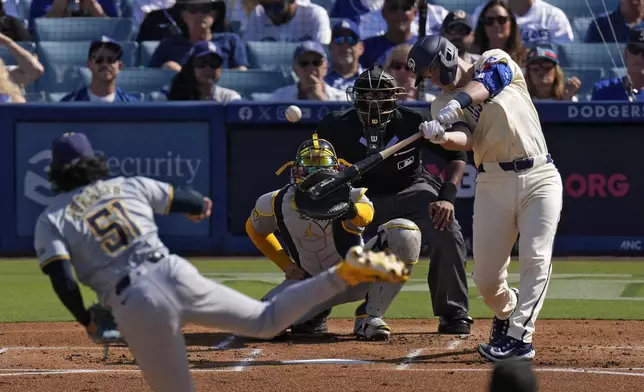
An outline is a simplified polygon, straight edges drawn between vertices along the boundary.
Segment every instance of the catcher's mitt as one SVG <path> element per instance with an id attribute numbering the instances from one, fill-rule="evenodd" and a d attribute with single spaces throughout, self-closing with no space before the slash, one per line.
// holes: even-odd
<path id="1" fill-rule="evenodd" d="M 351 188 L 348 184 L 341 187 L 322 198 L 314 201 L 309 195 L 308 190 L 315 185 L 334 175 L 337 172 L 329 170 L 319 170 L 306 177 L 301 183 L 297 185 L 294 199 L 296 208 L 301 214 L 316 220 L 331 220 L 355 216 L 355 206 L 351 199 Z"/>

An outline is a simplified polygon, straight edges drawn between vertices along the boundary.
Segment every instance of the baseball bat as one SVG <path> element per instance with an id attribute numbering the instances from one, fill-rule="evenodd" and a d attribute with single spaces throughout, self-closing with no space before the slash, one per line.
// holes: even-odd
<path id="1" fill-rule="evenodd" d="M 325 196 L 343 186 L 351 183 L 356 180 L 366 172 L 374 167 L 387 158 L 423 137 L 422 130 L 393 145 L 385 149 L 358 162 L 334 176 L 327 179 L 311 187 L 308 192 L 313 200 L 317 200 Z M 462 118 L 463 114 L 462 109 L 458 109 L 458 113 Z"/>

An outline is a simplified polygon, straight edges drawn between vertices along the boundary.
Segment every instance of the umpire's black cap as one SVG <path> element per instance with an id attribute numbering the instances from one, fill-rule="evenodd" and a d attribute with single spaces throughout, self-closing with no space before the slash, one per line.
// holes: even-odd
<path id="1" fill-rule="evenodd" d="M 535 372 L 533 371 L 531 361 L 521 360 L 507 360 L 496 363 L 492 376 L 489 391 L 490 392 L 538 392 L 538 384 Z"/>

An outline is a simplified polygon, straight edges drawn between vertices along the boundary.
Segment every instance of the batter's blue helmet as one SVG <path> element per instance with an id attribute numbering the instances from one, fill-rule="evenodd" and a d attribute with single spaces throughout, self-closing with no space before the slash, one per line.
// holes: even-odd
<path id="1" fill-rule="evenodd" d="M 421 38 L 414 44 L 408 55 L 408 67 L 415 72 L 416 78 L 416 86 L 418 86 L 423 79 L 423 72 L 435 64 L 439 64 L 440 74 L 440 83 L 444 85 L 448 85 L 452 83 L 456 76 L 458 61 L 458 51 L 457 47 L 444 37 L 437 35 L 430 35 Z"/>

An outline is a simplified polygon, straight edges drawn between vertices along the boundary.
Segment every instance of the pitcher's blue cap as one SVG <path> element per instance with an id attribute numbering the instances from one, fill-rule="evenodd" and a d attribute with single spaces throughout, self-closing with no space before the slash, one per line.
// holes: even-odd
<path id="1" fill-rule="evenodd" d="M 66 133 L 54 139 L 52 143 L 52 160 L 51 164 L 54 166 L 71 165 L 76 164 L 82 157 L 91 158 L 96 156 L 95 152 L 87 136 L 83 133 Z"/>

